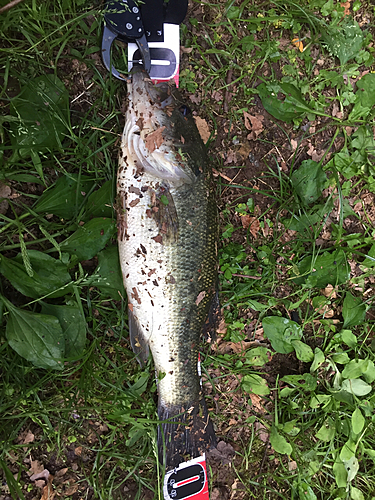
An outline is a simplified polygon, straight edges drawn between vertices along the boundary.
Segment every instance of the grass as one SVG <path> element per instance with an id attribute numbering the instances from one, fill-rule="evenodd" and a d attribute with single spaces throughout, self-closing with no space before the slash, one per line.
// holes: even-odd
<path id="1" fill-rule="evenodd" d="M 221 221 L 220 275 L 221 299 L 226 326 L 221 325 L 217 346 L 202 345 L 203 370 L 207 399 L 219 438 L 235 450 L 230 465 L 211 463 L 211 497 L 241 499 L 370 499 L 374 497 L 374 320 L 373 297 L 375 257 L 373 195 L 375 191 L 374 148 L 374 10 L 370 3 L 355 1 L 349 11 L 359 25 L 348 21 L 338 1 L 269 2 L 194 3 L 182 28 L 183 54 L 180 80 L 185 99 L 211 127 L 210 152 L 216 172 L 215 182 Z M 125 86 L 111 78 L 100 64 L 102 6 L 83 2 L 24 2 L 2 15 L 0 59 L 3 77 L 0 162 L 1 188 L 9 209 L 0 210 L 1 333 L 0 454 L 3 484 L 0 498 L 38 498 L 41 492 L 29 476 L 40 466 L 55 476 L 45 486 L 62 498 L 161 499 L 161 472 L 156 467 L 156 386 L 151 365 L 142 371 L 133 357 L 128 339 L 126 309 L 118 294 L 124 295 L 116 258 L 113 185 L 124 112 Z M 22 324 L 30 340 L 45 326 L 45 312 L 54 318 L 48 331 L 62 341 L 68 327 L 75 340 L 68 338 L 58 351 L 67 359 L 64 367 L 52 364 L 41 342 L 33 359 L 26 350 L 12 350 Z M 37 114 L 45 142 L 37 148 L 22 141 L 22 126 L 30 137 L 38 137 L 31 124 Z M 42 104 L 32 101 L 38 76 L 44 85 Z M 31 97 L 14 99 L 26 85 L 31 88 Z M 262 118 L 257 132 L 245 114 Z M 63 99 L 56 105 L 56 85 Z M 55 133 L 47 135 L 46 122 Z"/>

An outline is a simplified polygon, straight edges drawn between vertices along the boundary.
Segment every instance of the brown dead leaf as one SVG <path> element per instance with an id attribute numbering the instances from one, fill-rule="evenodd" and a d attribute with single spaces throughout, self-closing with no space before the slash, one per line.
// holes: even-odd
<path id="1" fill-rule="evenodd" d="M 260 134 L 264 129 L 263 123 L 264 117 L 263 115 L 252 115 L 246 112 L 244 112 L 244 118 L 245 126 L 247 130 L 251 131 L 251 132 L 247 137 L 248 140 L 255 140 Z"/>
<path id="2" fill-rule="evenodd" d="M 68 470 L 68 468 L 63 468 L 56 472 L 55 477 L 56 479 L 60 478 L 66 474 Z"/>
<path id="3" fill-rule="evenodd" d="M 252 342 L 248 342 L 242 341 L 236 343 L 234 342 L 229 341 L 227 342 L 223 342 L 217 347 L 217 351 L 222 354 L 230 353 L 233 352 L 236 354 L 240 354 L 245 352 L 245 350 L 250 348 L 254 346 Z"/>
<path id="4" fill-rule="evenodd" d="M 337 298 L 336 289 L 330 284 L 328 284 L 326 288 L 320 291 L 326 297 L 333 298 L 331 299 L 335 299 Z"/>
<path id="5" fill-rule="evenodd" d="M 53 500 L 54 496 L 55 498 L 56 493 L 53 488 L 52 483 L 54 475 L 50 475 L 48 479 L 48 482 L 46 486 L 44 487 L 43 492 L 41 499 L 42 500 Z"/>
<path id="6" fill-rule="evenodd" d="M 0 182 L 0 214 L 4 214 L 3 215 L 7 212 L 9 205 L 7 198 L 9 198 L 11 194 L 11 189 L 9 186 L 2 182 Z"/>
<path id="7" fill-rule="evenodd" d="M 208 139 L 209 139 L 211 134 L 210 131 L 209 126 L 206 120 L 203 119 L 198 116 L 197 116 L 195 117 L 194 117 L 196 125 L 198 129 L 200 135 L 204 143 L 207 143 Z"/>
<path id="8" fill-rule="evenodd" d="M 74 452 L 76 456 L 81 456 L 82 452 L 82 446 L 79 446 L 75 448 Z M 134 291 L 134 288 L 133 289 Z"/>
<path id="9" fill-rule="evenodd" d="M 242 215 L 241 218 L 242 225 L 244 229 L 248 229 L 249 227 L 249 230 L 253 237 L 256 238 L 258 234 L 260 228 L 260 224 L 258 219 L 255 217 L 248 215 Z"/>
<path id="10" fill-rule="evenodd" d="M 350 14 L 350 1 L 345 1 L 347 2 L 340 2 L 340 6 L 343 7 L 344 7 L 344 16 L 349 16 Z"/>
<path id="11" fill-rule="evenodd" d="M 46 484 L 46 481 L 42 479 L 40 480 L 36 480 L 35 482 L 35 486 L 38 488 L 44 488 Z"/>
<path id="12" fill-rule="evenodd" d="M 262 423 L 257 421 L 257 422 L 254 423 L 254 427 L 257 435 L 262 442 L 267 443 L 269 439 L 269 433 L 267 429 Z"/>
<path id="13" fill-rule="evenodd" d="M 224 165 L 227 165 L 232 163 L 236 163 L 237 161 L 236 151 L 230 150 L 226 156 L 226 161 L 225 159 Z"/>
<path id="14" fill-rule="evenodd" d="M 79 487 L 79 485 L 77 484 L 72 484 L 65 492 L 65 496 L 70 496 L 77 492 Z"/>
<path id="15" fill-rule="evenodd" d="M 40 462 L 37 460 L 31 460 L 30 463 L 30 468 L 28 472 L 28 475 L 31 476 L 36 475 L 44 471 L 44 465 Z"/>
<path id="16" fill-rule="evenodd" d="M 300 52 L 302 52 L 304 51 L 304 47 L 302 42 L 299 38 L 295 38 L 292 40 L 292 44 L 299 49 Z"/>
<path id="17" fill-rule="evenodd" d="M 296 140 L 292 139 L 291 138 L 291 142 L 290 140 L 293 153 L 295 150 L 296 152 L 296 150 L 298 146 L 298 142 Z"/>
<path id="18" fill-rule="evenodd" d="M 197 93 L 198 94 L 189 95 L 190 100 L 195 104 L 199 105 L 201 102 L 201 96 Z"/>
<path id="19" fill-rule="evenodd" d="M 200 304 L 200 303 L 204 298 L 206 294 L 206 292 L 205 291 L 201 291 L 198 295 L 196 300 L 195 302 L 197 306 Z"/>
<path id="20" fill-rule="evenodd" d="M 162 133 L 165 128 L 165 126 L 161 126 L 163 127 L 160 127 L 156 130 L 146 136 L 144 141 L 146 147 L 151 154 L 155 149 L 157 149 L 162 145 L 164 140 L 162 134 Z"/>
<path id="21" fill-rule="evenodd" d="M 192 52 L 193 51 L 193 47 L 188 47 L 180 46 L 180 49 L 182 53 L 188 53 L 188 54 Z"/>
<path id="22" fill-rule="evenodd" d="M 288 464 L 288 470 L 291 472 L 293 472 L 297 470 L 297 462 L 295 461 L 290 461 Z"/>
<path id="23" fill-rule="evenodd" d="M 218 91 L 214 90 L 216 91 L 213 91 L 211 95 L 213 99 L 214 99 L 218 102 L 223 100 L 223 96 L 222 92 Z"/>
<path id="24" fill-rule="evenodd" d="M 253 407 L 259 412 L 264 413 L 264 409 L 261 403 L 261 397 L 255 394 L 251 393 L 249 393 L 249 396 L 251 400 Z"/>
<path id="25" fill-rule="evenodd" d="M 238 152 L 243 158 L 248 158 L 249 155 L 252 149 L 249 143 L 248 142 L 244 142 L 246 143 L 242 144 Z"/>
<path id="26" fill-rule="evenodd" d="M 21 433 L 19 437 L 18 438 L 18 442 L 19 440 L 20 444 L 26 444 L 34 442 L 35 436 L 29 429 L 28 431 Z"/>
<path id="27" fill-rule="evenodd" d="M 217 329 L 216 328 L 216 333 L 218 334 L 225 335 L 227 332 L 227 326 L 223 317 L 220 321 L 220 322 Z"/>

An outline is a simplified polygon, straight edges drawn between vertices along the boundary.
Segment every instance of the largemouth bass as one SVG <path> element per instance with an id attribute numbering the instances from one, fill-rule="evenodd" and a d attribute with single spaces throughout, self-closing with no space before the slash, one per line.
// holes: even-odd
<path id="1" fill-rule="evenodd" d="M 131 342 L 139 360 L 147 360 L 150 349 L 154 362 L 158 386 L 158 416 L 164 423 L 159 427 L 158 441 L 161 460 L 169 470 L 189 456 L 193 458 L 201 455 L 205 449 L 215 444 L 215 435 L 205 406 L 197 370 L 198 348 L 203 327 L 216 296 L 217 266 L 217 209 L 210 185 L 211 173 L 206 150 L 193 118 L 181 101 L 176 89 L 167 84 L 154 85 L 145 72 L 138 70 L 132 74 L 128 84 L 128 105 L 120 157 L 117 183 L 118 203 L 118 237 L 121 266 L 129 303 L 129 326 Z"/>

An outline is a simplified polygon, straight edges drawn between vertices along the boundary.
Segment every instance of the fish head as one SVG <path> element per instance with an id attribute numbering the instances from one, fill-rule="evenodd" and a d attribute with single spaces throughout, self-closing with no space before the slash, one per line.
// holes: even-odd
<path id="1" fill-rule="evenodd" d="M 200 136 L 191 113 L 183 103 L 175 87 L 168 82 L 154 84 L 145 71 L 138 69 L 133 71 L 128 82 L 128 104 L 125 127 L 122 139 L 122 146 L 125 154 L 136 167 L 138 174 L 144 171 L 153 176 L 176 186 L 193 183 L 197 176 L 202 174 L 206 156 L 206 149 Z"/>

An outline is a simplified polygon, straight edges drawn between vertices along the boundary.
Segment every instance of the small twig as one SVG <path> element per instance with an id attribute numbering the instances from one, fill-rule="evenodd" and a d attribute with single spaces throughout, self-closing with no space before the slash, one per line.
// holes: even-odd
<path id="1" fill-rule="evenodd" d="M 5 12 L 23 1 L 24 0 L 13 0 L 9 2 L 9 3 L 4 6 L 0 8 L 0 14 L 4 13 Z"/>
<path id="2" fill-rule="evenodd" d="M 97 127 L 93 127 L 92 125 L 91 129 L 94 130 L 96 130 L 101 131 L 106 133 L 110 133 L 119 137 L 121 137 L 121 134 L 116 133 L 109 130 L 107 130 Z"/>

